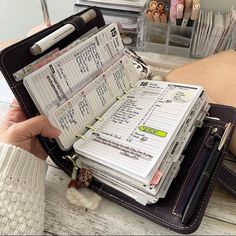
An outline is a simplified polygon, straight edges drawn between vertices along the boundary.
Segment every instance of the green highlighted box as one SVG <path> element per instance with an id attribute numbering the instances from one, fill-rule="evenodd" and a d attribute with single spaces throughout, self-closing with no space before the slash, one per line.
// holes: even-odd
<path id="1" fill-rule="evenodd" d="M 143 132 L 154 135 L 160 137 L 165 138 L 167 136 L 167 132 L 161 130 L 155 129 L 147 126 L 141 125 L 143 126 L 139 126 L 138 129 Z"/>

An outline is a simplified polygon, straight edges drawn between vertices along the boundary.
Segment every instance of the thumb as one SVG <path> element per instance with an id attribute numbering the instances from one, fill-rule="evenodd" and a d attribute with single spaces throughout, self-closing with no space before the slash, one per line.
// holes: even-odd
<path id="1" fill-rule="evenodd" d="M 50 138 L 54 138 L 58 137 L 61 133 L 62 132 L 58 129 L 52 126 L 48 120 L 45 116 L 40 115 L 40 116 L 35 117 L 19 123 L 16 123 L 14 126 L 15 132 L 19 133 L 23 133 L 28 136 L 31 137 L 38 135 L 42 135 L 42 136 Z"/>

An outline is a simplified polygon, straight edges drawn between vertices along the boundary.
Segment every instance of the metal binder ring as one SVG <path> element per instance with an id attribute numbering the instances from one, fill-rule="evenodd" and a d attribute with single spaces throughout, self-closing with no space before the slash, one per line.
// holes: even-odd
<path id="1" fill-rule="evenodd" d="M 103 122 L 104 120 L 100 117 L 95 117 L 96 122 L 97 121 L 99 121 Z"/>
<path id="2" fill-rule="evenodd" d="M 77 135 L 74 137 L 79 139 L 80 138 L 84 140 L 86 140 L 86 137 L 83 135 Z"/>
<path id="3" fill-rule="evenodd" d="M 86 127 L 87 129 L 91 129 L 91 130 L 95 131 L 95 128 L 93 126 L 87 125 Z"/>

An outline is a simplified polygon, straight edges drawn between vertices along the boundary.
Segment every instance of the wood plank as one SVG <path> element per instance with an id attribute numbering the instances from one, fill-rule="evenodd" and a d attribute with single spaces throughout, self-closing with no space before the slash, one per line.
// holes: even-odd
<path id="1" fill-rule="evenodd" d="M 46 180 L 46 203 L 45 226 L 45 231 L 54 234 L 81 234 L 86 235 L 93 234 L 115 234 L 119 235 L 128 234 L 138 234 L 142 235 L 147 234 L 162 234 L 167 233 L 170 235 L 174 233 L 149 221 L 110 201 L 104 198 L 103 199 L 98 209 L 94 211 L 86 211 L 83 209 L 70 205 L 65 198 L 65 194 L 67 187 L 67 185 L 70 180 L 61 170 L 50 167 L 49 168 Z"/>
<path id="2" fill-rule="evenodd" d="M 166 229 L 114 203 L 107 199 L 103 198 L 101 205 L 96 211 L 86 211 L 77 207 L 70 205 L 65 198 L 65 194 L 68 182 L 71 180 L 59 169 L 49 167 L 46 180 L 46 204 L 45 227 L 45 232 L 51 234 L 88 234 L 121 235 L 128 235 L 132 234 L 145 235 L 149 234 L 162 235 L 171 235 L 175 234 L 174 232 Z M 236 207 L 235 200 L 226 197 L 225 192 L 217 188 L 214 192 L 207 210 L 206 216 L 198 230 L 194 233 L 197 235 L 203 234 L 212 235 L 236 234 L 236 226 L 231 218 L 236 218 L 230 213 L 236 211 Z M 220 202 L 224 204 L 222 209 Z M 232 212 L 228 212 L 230 208 Z M 227 205 L 226 209 L 223 208 Z M 223 222 L 227 220 L 229 222 Z"/>
<path id="3" fill-rule="evenodd" d="M 215 187 L 211 198 L 207 207 L 205 215 L 210 217 L 213 218 L 218 219 L 225 222 L 231 223 L 236 225 L 236 198 L 225 189 L 219 184 L 217 183 Z"/>
<path id="4" fill-rule="evenodd" d="M 232 225 L 232 224 L 208 217 L 204 217 L 202 222 L 198 230 L 192 234 L 195 235 L 235 235 L 236 233 L 236 225 Z"/>

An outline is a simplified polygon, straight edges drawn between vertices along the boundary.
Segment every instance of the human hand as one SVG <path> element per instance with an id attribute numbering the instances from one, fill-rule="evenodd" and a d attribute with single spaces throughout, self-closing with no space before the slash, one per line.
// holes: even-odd
<path id="1" fill-rule="evenodd" d="M 60 131 L 56 128 L 52 127 L 52 126 L 49 122 L 46 117 L 42 116 L 38 116 L 27 120 L 25 115 L 21 109 L 17 101 L 14 100 L 7 115 L 0 131 L 0 142 L 11 144 L 15 146 L 19 147 L 29 152 L 42 159 L 46 159 L 47 155 L 36 136 L 40 134 L 45 137 L 54 138 L 58 137 L 60 135 Z"/>

